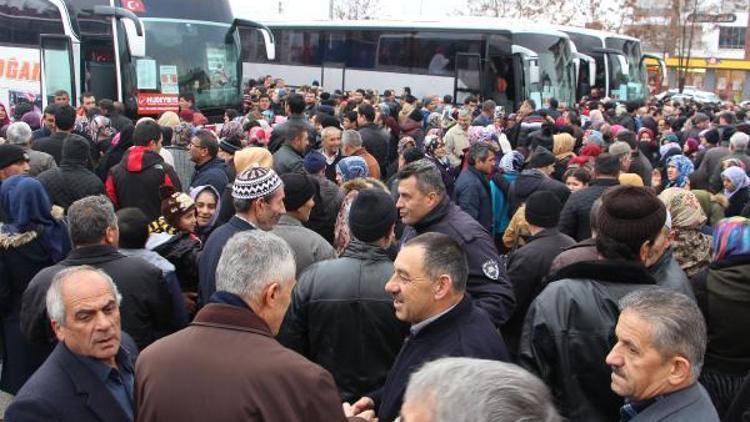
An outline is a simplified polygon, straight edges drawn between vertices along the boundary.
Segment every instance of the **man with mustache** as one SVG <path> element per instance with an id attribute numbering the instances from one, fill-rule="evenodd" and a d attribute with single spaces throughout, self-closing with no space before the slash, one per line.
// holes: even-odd
<path id="1" fill-rule="evenodd" d="M 121 331 L 119 305 L 121 297 L 114 282 L 104 271 L 86 265 L 67 268 L 56 274 L 46 295 L 46 304 L 52 327 L 59 342 L 50 356 L 21 389 L 4 416 L 9 420 L 103 421 L 124 422 L 133 420 L 133 408 L 134 364 L 137 349 L 132 339 Z"/>
<path id="2" fill-rule="evenodd" d="M 376 409 L 378 420 L 391 421 L 398 417 L 409 376 L 425 363 L 441 357 L 454 356 L 507 361 L 509 357 L 503 340 L 485 312 L 474 306 L 471 299 L 466 293 L 466 286 L 469 273 L 466 256 L 460 244 L 447 235 L 440 233 L 427 233 L 414 238 L 401 249 L 394 263 L 394 274 L 384 287 L 393 296 L 396 318 L 411 324 L 410 332 L 390 371 L 383 387 L 358 400 L 353 406 L 354 414 Z"/>

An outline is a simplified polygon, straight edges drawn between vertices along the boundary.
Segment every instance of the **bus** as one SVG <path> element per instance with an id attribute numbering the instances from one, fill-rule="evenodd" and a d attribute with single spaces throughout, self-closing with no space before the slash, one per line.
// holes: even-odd
<path id="1" fill-rule="evenodd" d="M 650 93 L 645 63 L 646 58 L 656 59 L 659 64 L 663 74 L 666 74 L 666 66 L 661 58 L 655 55 L 642 53 L 640 40 L 633 37 L 602 31 L 568 26 L 561 27 L 555 26 L 554 28 L 566 33 L 575 44 L 578 52 L 593 58 L 595 62 L 593 68 L 595 72 L 594 77 L 590 78 L 590 68 L 582 67 L 576 89 L 576 98 L 580 99 L 585 96 L 590 96 L 593 89 L 598 90 L 601 96 L 607 96 L 613 99 L 623 101 L 644 101 Z"/>
<path id="2" fill-rule="evenodd" d="M 274 34 L 280 53 L 274 60 L 268 59 L 260 39 L 243 40 L 243 72 L 246 77 L 272 76 L 283 78 L 290 86 L 302 86 L 317 81 L 328 91 L 372 88 L 382 93 L 385 89 L 397 89 L 408 86 L 416 97 L 451 94 L 457 103 L 471 95 L 492 100 L 509 112 L 516 110 L 524 99 L 534 99 L 539 108 L 548 99 L 554 97 L 564 104 L 572 104 L 575 99 L 575 46 L 563 32 L 498 19 L 451 22 L 340 21 L 336 22 L 263 22 Z M 247 35 L 259 38 L 258 34 Z"/>
<path id="3" fill-rule="evenodd" d="M 240 40 L 244 32 L 258 32 L 269 59 L 273 59 L 275 48 L 272 32 L 259 23 L 235 18 L 228 0 L 201 1 L 193 0 L 0 0 L 0 101 L 11 106 L 23 99 L 33 102 L 40 109 L 53 100 L 54 91 L 63 90 L 69 92 L 72 105 L 78 104 L 77 100 L 83 92 L 92 92 L 98 99 L 107 98 L 124 103 L 127 115 L 134 118 L 178 110 L 179 94 L 194 94 L 198 108 L 212 121 L 218 120 L 226 108 L 242 106 L 241 83 Z"/>

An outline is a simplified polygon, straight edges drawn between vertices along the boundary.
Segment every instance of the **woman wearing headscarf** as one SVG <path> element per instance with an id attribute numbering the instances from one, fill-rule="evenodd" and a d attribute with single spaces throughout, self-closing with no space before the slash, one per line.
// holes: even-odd
<path id="1" fill-rule="evenodd" d="M 9 113 L 6 107 L 3 103 L 0 103 L 0 137 L 4 138 L 8 127 L 12 122 L 10 118 Z"/>
<path id="2" fill-rule="evenodd" d="M 455 178 L 452 166 L 447 154 L 444 141 L 441 137 L 433 135 L 427 135 L 425 138 L 425 157 L 435 164 L 435 165 L 439 170 L 448 195 L 452 197 Z"/>
<path id="3" fill-rule="evenodd" d="M 173 126 L 161 126 L 164 127 L 171 127 L 173 131 L 172 140 L 171 144 L 162 148 L 168 150 L 171 154 L 174 163 L 173 166 L 180 180 L 181 186 L 185 189 L 190 186 L 191 179 L 195 170 L 195 164 L 191 159 L 189 149 L 189 145 L 195 130 L 192 124 L 188 123 L 179 123 Z M 167 120 L 168 124 L 172 124 L 166 112 L 159 121 Z"/>
<path id="4" fill-rule="evenodd" d="M 146 244 L 146 248 L 159 254 L 175 266 L 177 278 L 186 301 L 186 306 L 190 314 L 195 313 L 198 285 L 198 256 L 202 246 L 200 239 L 195 233 L 196 227 L 196 206 L 191 197 L 182 192 L 176 192 L 174 187 L 165 185 L 160 187 L 161 203 L 161 216 L 149 224 L 149 237 Z"/>
<path id="5" fill-rule="evenodd" d="M 50 344 L 49 347 L 31 346 L 23 339 L 20 329 L 20 312 L 23 293 L 31 280 L 39 271 L 60 261 L 65 257 L 70 249 L 70 244 L 66 227 L 62 221 L 62 210 L 56 207 L 53 216 L 53 206 L 42 184 L 34 178 L 26 176 L 14 176 L 3 181 L 0 191 L 0 200 L 7 222 L 0 225 L 0 308 L 0 316 L 2 316 L 3 352 L 2 378 L 0 382 L 0 389 L 14 395 L 31 375 L 34 369 L 39 367 L 55 345 Z"/>
<path id="6" fill-rule="evenodd" d="M 494 218 L 493 225 L 493 237 L 502 236 L 506 229 L 510 221 L 509 210 L 509 203 L 508 199 L 511 185 L 513 184 L 521 171 L 525 160 L 524 156 L 519 152 L 514 150 L 504 154 L 500 160 L 498 167 L 490 182 L 492 201 L 493 214 Z"/>
<path id="7" fill-rule="evenodd" d="M 733 166 L 722 171 L 721 176 L 723 184 L 723 195 L 728 199 L 728 205 L 725 211 L 725 217 L 731 217 L 736 216 L 741 214 L 743 209 L 748 202 L 749 195 L 748 188 L 750 185 L 750 179 L 741 167 Z"/>
<path id="8" fill-rule="evenodd" d="M 573 152 L 575 145 L 575 138 L 567 132 L 561 132 L 561 133 L 553 135 L 553 153 L 555 156 L 555 163 L 552 178 L 559 180 L 564 182 L 563 175 L 565 172 L 571 159 L 577 155 Z"/>
<path id="9" fill-rule="evenodd" d="M 700 203 L 695 194 L 689 190 L 676 187 L 672 187 L 663 191 L 659 196 L 669 212 L 671 217 L 671 244 L 675 259 L 689 278 L 694 276 L 707 267 L 710 261 L 711 241 L 711 236 L 703 233 L 701 229 L 707 220 Z"/>
<path id="10" fill-rule="evenodd" d="M 220 194 L 213 186 L 209 185 L 194 187 L 190 192 L 190 198 L 194 201 L 196 209 L 196 223 L 195 234 L 200 238 L 201 242 L 205 242 L 210 234 L 216 226 L 217 221 L 219 216 L 221 207 Z"/>
<path id="11" fill-rule="evenodd" d="M 667 160 L 667 179 L 666 188 L 670 188 L 674 187 L 679 188 L 685 188 L 689 189 L 689 175 L 692 174 L 695 168 L 691 160 L 683 155 L 674 155 Z"/>
<path id="12" fill-rule="evenodd" d="M 381 187 L 384 191 L 388 192 L 386 185 L 378 181 L 376 184 L 373 179 L 369 177 L 367 163 L 361 157 L 353 156 L 342 159 L 337 165 L 337 181 L 344 196 L 336 220 L 334 232 L 334 247 L 339 255 L 346 247 L 350 240 L 350 236 L 348 224 L 348 216 L 350 208 L 357 194 L 360 190 L 372 187 Z"/>
<path id="13" fill-rule="evenodd" d="M 750 324 L 750 245 L 750 220 L 743 217 L 731 217 L 723 220 L 716 225 L 712 242 L 713 258 L 708 268 L 691 280 L 698 304 L 706 318 L 708 339 L 703 368 L 701 372 L 700 381 L 710 395 L 720 417 L 725 413 L 743 382 L 744 377 L 750 372 L 750 336 L 747 335 Z"/>

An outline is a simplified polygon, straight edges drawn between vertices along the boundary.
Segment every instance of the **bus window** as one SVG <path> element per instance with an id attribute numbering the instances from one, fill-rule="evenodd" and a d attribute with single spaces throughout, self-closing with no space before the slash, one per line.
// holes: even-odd
<path id="1" fill-rule="evenodd" d="M 347 67 L 366 69 L 375 69 L 375 57 L 377 49 L 378 39 L 381 33 L 374 31 L 349 31 L 348 47 L 349 51 L 346 63 Z"/>
<path id="2" fill-rule="evenodd" d="M 440 75 L 453 75 L 455 71 L 455 56 L 460 53 L 465 54 L 481 54 L 484 50 L 484 43 L 479 34 L 456 34 L 433 32 L 435 33 L 422 32 L 416 34 L 413 40 L 412 72 L 416 73 Z"/>
<path id="3" fill-rule="evenodd" d="M 396 33 L 392 34 L 383 34 L 378 41 L 378 70 L 382 70 L 407 73 L 411 71 L 412 59 L 411 50 L 412 52 L 412 35 L 408 33 Z"/>
<path id="4" fill-rule="evenodd" d="M 5 0 L 0 3 L 0 43 L 39 47 L 39 34 L 63 34 L 64 30 L 59 10 L 50 2 L 43 0 Z"/>
<path id="5" fill-rule="evenodd" d="M 298 30 L 286 30 L 281 33 L 280 46 L 280 61 L 282 64 L 301 65 L 320 65 L 322 60 L 323 55 L 320 46 L 320 33 L 316 31 Z"/>

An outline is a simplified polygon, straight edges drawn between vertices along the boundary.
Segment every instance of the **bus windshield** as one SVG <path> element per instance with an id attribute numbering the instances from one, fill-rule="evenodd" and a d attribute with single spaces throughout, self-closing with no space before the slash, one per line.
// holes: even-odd
<path id="1" fill-rule="evenodd" d="M 158 18 L 143 18 L 146 32 L 146 59 L 136 59 L 137 90 L 154 90 L 164 93 L 176 94 L 178 89 L 180 94 L 189 93 L 194 94 L 197 107 L 202 108 L 224 107 L 238 102 L 240 78 L 238 76 L 239 44 L 236 33 L 227 38 L 228 24 L 210 22 L 177 20 Z M 177 85 L 169 78 L 176 73 Z"/>
<path id="2" fill-rule="evenodd" d="M 542 107 L 545 102 L 553 97 L 567 105 L 571 105 L 575 103 L 574 78 L 574 69 L 572 63 L 572 53 L 567 39 L 543 34 L 521 33 L 513 36 L 514 43 L 530 49 L 538 54 L 538 77 L 524 78 L 528 81 L 525 87 L 526 97 L 536 100 L 538 107 Z M 530 73 L 537 73 L 533 69 Z M 539 82 L 531 82 L 537 79 Z"/>
<path id="3" fill-rule="evenodd" d="M 647 83 L 645 73 L 645 68 L 641 63 L 641 54 L 640 43 L 637 41 L 617 38 L 606 38 L 606 46 L 609 48 L 614 48 L 623 52 L 628 68 L 627 76 L 625 75 L 616 56 L 610 54 L 610 68 L 615 70 L 610 72 L 610 79 L 612 82 L 610 86 L 610 91 L 613 98 L 617 98 L 621 100 L 635 100 L 642 99 L 646 96 L 647 90 Z"/>

